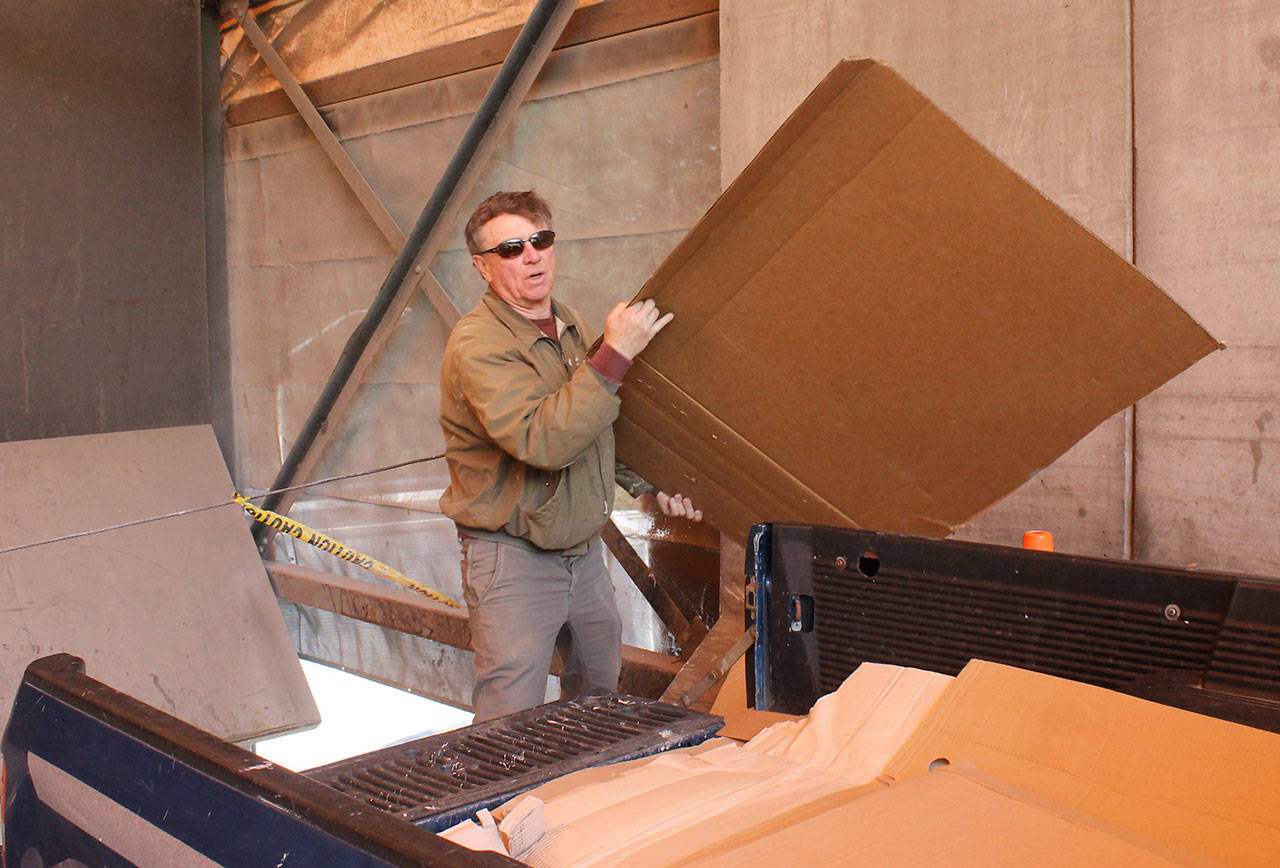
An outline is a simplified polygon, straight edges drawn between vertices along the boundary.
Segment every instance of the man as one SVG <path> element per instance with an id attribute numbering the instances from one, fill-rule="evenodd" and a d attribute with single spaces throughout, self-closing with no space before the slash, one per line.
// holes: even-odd
<path id="1" fill-rule="evenodd" d="M 464 594 L 469 610 L 475 661 L 474 704 L 477 722 L 542 703 L 554 644 L 562 627 L 568 626 L 571 644 L 562 681 L 566 694 L 616 690 L 621 661 L 621 626 L 598 532 L 611 514 L 615 467 L 612 425 L 620 409 L 616 392 L 631 361 L 674 316 L 659 314 L 652 300 L 615 306 L 606 319 L 602 346 L 587 360 L 592 337 L 577 311 L 553 299 L 555 252 L 550 207 L 534 191 L 496 193 L 479 204 L 464 230 L 472 262 L 490 287 L 477 306 L 460 320 L 450 335 L 442 366 L 441 417 L 451 481 L 441 500 L 442 511 L 456 522 L 462 547 Z M 701 514 L 686 497 L 656 494 L 664 514 L 701 520 Z"/>

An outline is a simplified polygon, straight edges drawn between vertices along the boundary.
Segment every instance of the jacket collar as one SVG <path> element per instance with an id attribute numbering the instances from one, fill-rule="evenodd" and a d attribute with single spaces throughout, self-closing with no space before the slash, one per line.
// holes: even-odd
<path id="1" fill-rule="evenodd" d="M 538 339 L 547 337 L 545 333 L 535 324 L 512 308 L 497 295 L 492 288 L 488 288 L 481 300 L 494 316 L 508 328 L 523 345 L 531 347 Z M 551 301 L 552 314 L 557 320 L 564 323 L 564 328 L 560 330 L 563 338 L 563 332 L 572 329 L 577 332 L 577 324 L 554 298 Z"/>

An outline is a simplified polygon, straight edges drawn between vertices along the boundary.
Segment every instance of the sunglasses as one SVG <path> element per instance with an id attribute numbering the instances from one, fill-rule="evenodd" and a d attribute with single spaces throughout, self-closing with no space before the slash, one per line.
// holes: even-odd
<path id="1" fill-rule="evenodd" d="M 506 240 L 487 250 L 480 251 L 478 255 L 482 255 L 490 253 L 495 253 L 504 259 L 510 259 L 521 255 L 526 240 L 535 250 L 544 250 L 552 246 L 555 238 L 555 232 L 549 229 L 544 229 L 534 233 L 527 239 L 512 239 Z"/>

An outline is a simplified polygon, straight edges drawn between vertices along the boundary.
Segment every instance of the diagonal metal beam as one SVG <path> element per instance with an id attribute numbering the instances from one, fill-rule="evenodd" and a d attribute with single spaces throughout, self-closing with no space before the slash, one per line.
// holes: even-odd
<path id="1" fill-rule="evenodd" d="M 395 251 L 403 249 L 407 239 L 406 234 L 343 147 L 336 135 L 317 110 L 297 79 L 257 23 L 255 16 L 249 11 L 247 2 L 241 2 L 235 10 L 236 19 L 247 38 L 262 58 L 303 120 L 357 199 Z M 451 326 L 459 319 L 459 313 L 453 302 L 430 273 L 426 271 L 422 285 L 428 298 L 446 323 Z"/>
<path id="2" fill-rule="evenodd" d="M 577 0 L 539 0 L 507 57 L 455 153 L 361 323 L 352 334 L 318 400 L 270 488 L 281 489 L 311 473 L 332 433 L 331 419 L 339 416 L 349 407 L 358 386 L 426 273 L 428 264 L 439 251 L 481 169 L 532 84 L 573 13 Z M 262 505 L 266 508 L 284 512 L 292 502 L 292 495 L 270 495 Z M 269 538 L 262 524 L 254 530 L 260 544 Z"/>

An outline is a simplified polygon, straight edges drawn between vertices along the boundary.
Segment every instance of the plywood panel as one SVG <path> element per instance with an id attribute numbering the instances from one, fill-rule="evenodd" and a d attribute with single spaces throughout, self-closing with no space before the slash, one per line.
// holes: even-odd
<path id="1" fill-rule="evenodd" d="M 228 262 L 232 267 L 241 265 L 284 266 L 300 263 L 385 256 L 393 251 L 317 143 L 314 147 L 265 156 L 251 163 L 229 165 L 226 177 L 228 192 Z M 233 282 L 232 297 L 236 295 Z"/>
<path id="2" fill-rule="evenodd" d="M 84 658 L 90 675 L 219 736 L 240 741 L 319 720 L 240 507 L 229 506 L 88 536 L 0 553 L 0 719 L 6 718 L 23 669 L 32 659 L 63 650 Z M 10 549 L 62 536 L 228 501 L 233 490 L 210 427 L 196 426 L 0 444 L 0 549 Z"/>
<path id="3" fill-rule="evenodd" d="M 722 182 L 730 181 L 792 109 L 840 57 L 875 57 L 893 66 L 992 151 L 1120 253 L 1128 255 L 1130 234 L 1129 65 L 1128 6 L 1119 0 L 1086 4 L 1028 0 L 940 4 L 926 0 L 853 0 L 727 0 L 721 4 Z M 1079 446 L 979 518 L 960 528 L 960 537 L 1014 543 L 1030 523 L 1056 529 L 1066 550 L 1114 556 L 1124 552 L 1126 422 L 1121 416 L 1106 423 Z"/>
<path id="4" fill-rule="evenodd" d="M 1137 262 L 1228 346 L 1226 351 L 1182 376 L 1137 407 L 1137 555 L 1145 559 L 1267 574 L 1280 573 L 1280 542 L 1273 533 L 1280 515 L 1280 444 L 1276 437 L 1280 408 L 1280 147 L 1280 6 L 1270 0 L 1228 0 L 1211 4 L 1178 0 L 1134 4 L 1135 138 L 1137 149 Z"/>

